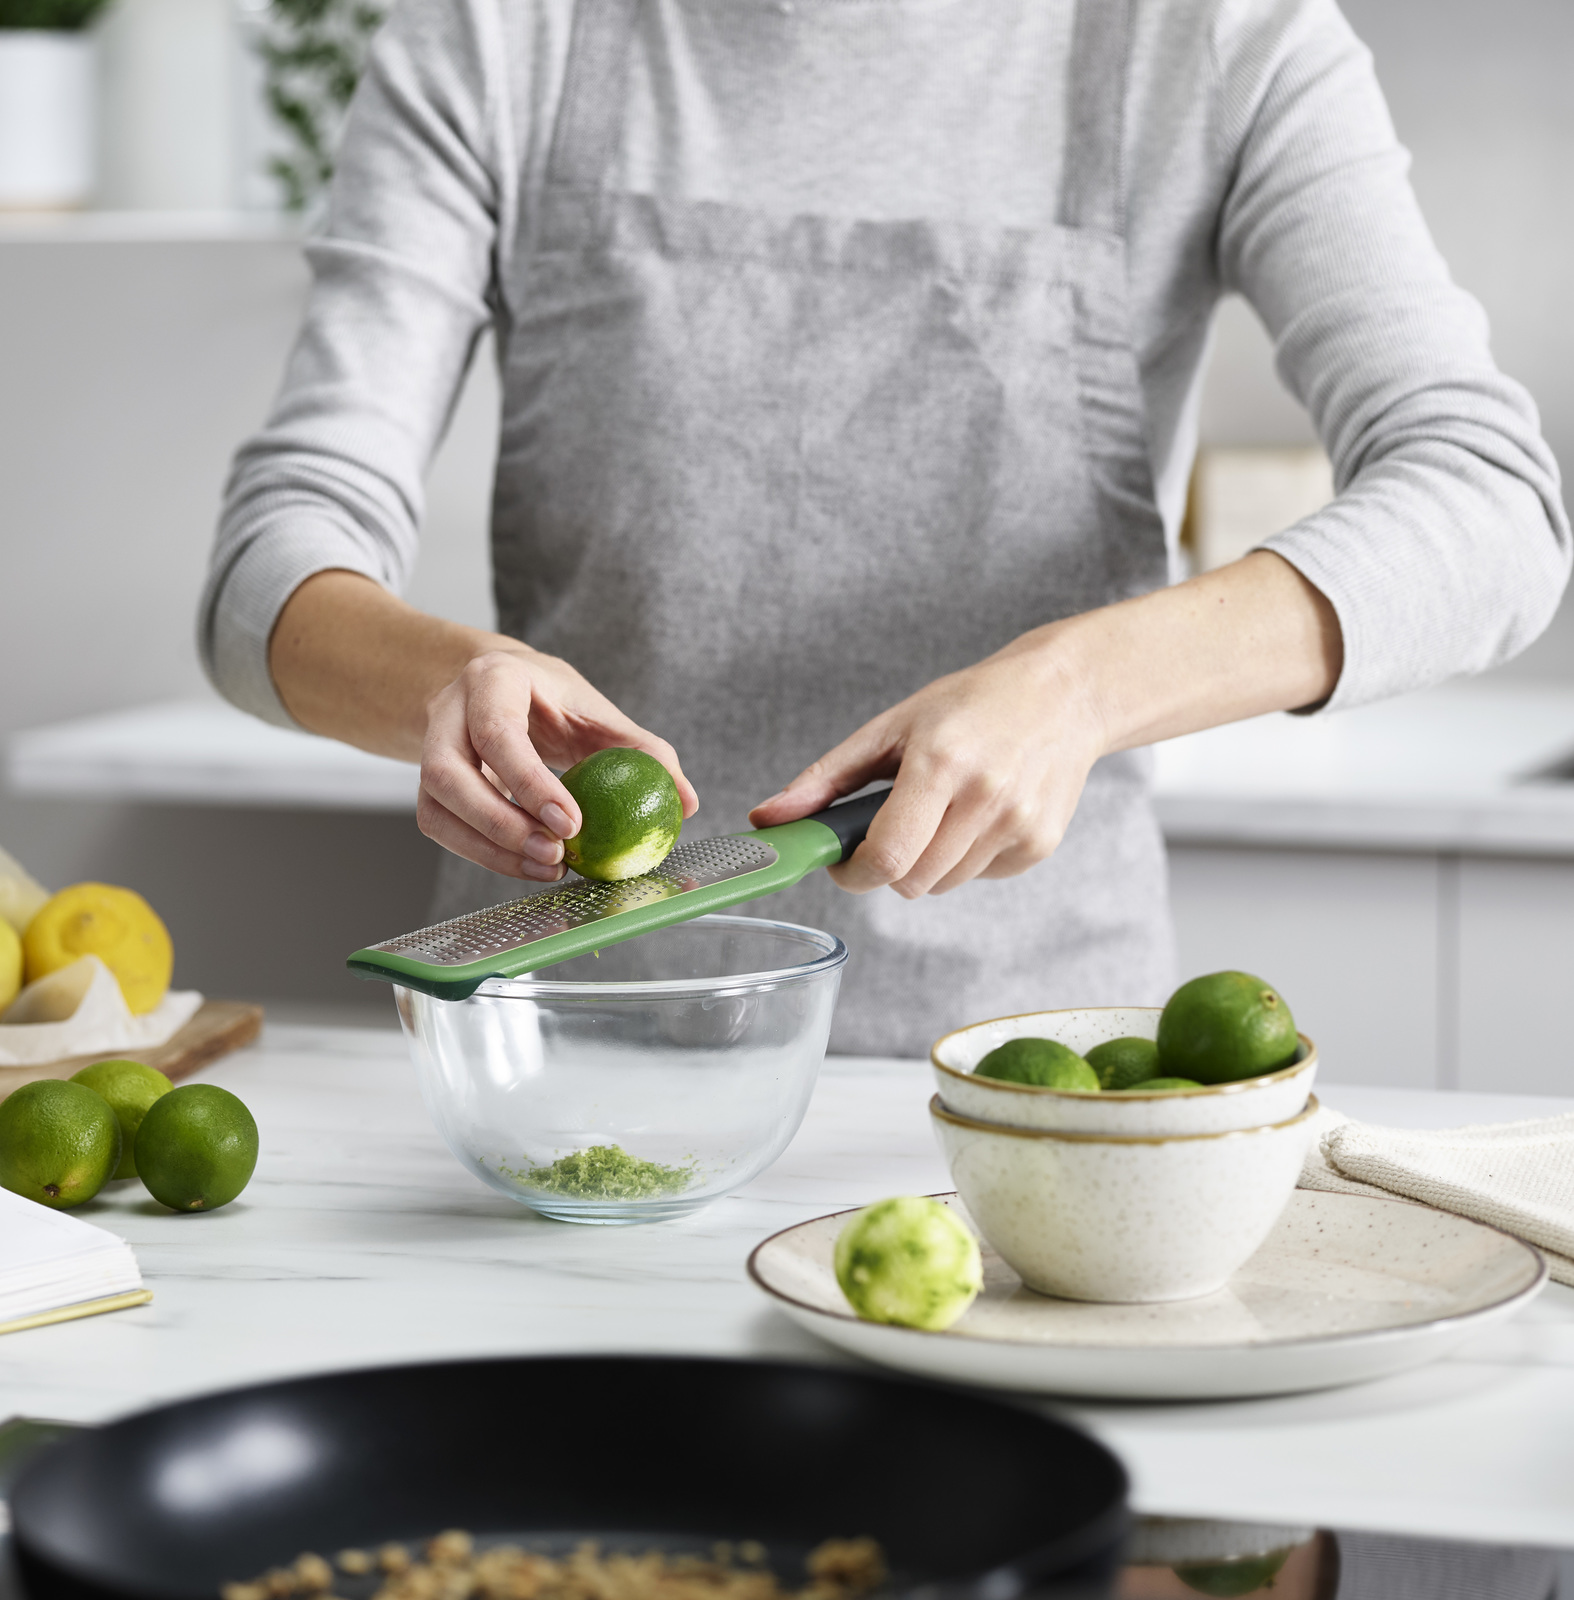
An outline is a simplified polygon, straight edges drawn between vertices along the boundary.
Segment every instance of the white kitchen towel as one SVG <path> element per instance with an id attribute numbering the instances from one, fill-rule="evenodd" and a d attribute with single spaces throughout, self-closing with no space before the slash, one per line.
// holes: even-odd
<path id="1" fill-rule="evenodd" d="M 1547 1258 L 1552 1278 L 1574 1287 L 1574 1114 L 1527 1121 L 1436 1130 L 1391 1129 L 1355 1122 L 1325 1107 L 1314 1120 L 1312 1143 L 1299 1181 L 1302 1188 L 1411 1200 L 1490 1224 L 1536 1245 Z"/>
<path id="2" fill-rule="evenodd" d="M 114 976 L 98 956 L 86 956 L 22 991 L 0 1020 L 0 1066 L 34 1066 L 81 1055 L 111 1055 L 118 1051 L 152 1049 L 167 1042 L 201 1007 L 203 995 L 193 991 L 167 993 L 156 1008 L 142 1015 L 132 1015 Z"/>

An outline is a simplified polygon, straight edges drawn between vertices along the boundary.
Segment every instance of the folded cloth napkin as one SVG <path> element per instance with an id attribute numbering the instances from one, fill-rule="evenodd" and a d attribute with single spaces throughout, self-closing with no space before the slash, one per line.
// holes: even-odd
<path id="1" fill-rule="evenodd" d="M 1325 1107 L 1313 1118 L 1313 1136 L 1298 1185 L 1303 1188 L 1387 1198 L 1401 1197 L 1487 1223 L 1530 1242 L 1543 1252 L 1554 1280 L 1574 1287 L 1574 1113 L 1549 1118 L 1439 1130 L 1392 1129 L 1355 1122 Z"/>
<path id="2" fill-rule="evenodd" d="M 151 1012 L 133 1016 L 114 976 L 99 957 L 90 955 L 27 987 L 0 1019 L 0 1066 L 36 1066 L 80 1055 L 111 1056 L 119 1051 L 152 1049 L 167 1042 L 201 1007 L 203 995 L 193 991 L 169 991 Z"/>

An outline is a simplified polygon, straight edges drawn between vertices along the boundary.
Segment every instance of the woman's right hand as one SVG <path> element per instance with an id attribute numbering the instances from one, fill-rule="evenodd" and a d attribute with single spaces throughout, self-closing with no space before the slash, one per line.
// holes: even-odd
<path id="1" fill-rule="evenodd" d="M 506 876 L 552 882 L 562 876 L 563 842 L 581 826 L 578 807 L 549 767 L 566 769 L 604 747 L 633 747 L 649 753 L 673 774 L 687 818 L 699 804 L 672 747 L 626 717 L 567 663 L 512 639 L 421 613 L 365 574 L 327 568 L 306 578 L 282 608 L 269 641 L 269 668 L 284 708 L 303 728 L 394 759 L 421 762 L 418 822 L 423 832 L 452 852 Z"/>
<path id="2" fill-rule="evenodd" d="M 566 769 L 602 747 L 637 747 L 662 763 L 676 780 L 685 818 L 697 810 L 697 795 L 682 772 L 675 750 L 628 718 L 565 661 L 511 642 L 477 655 L 428 702 L 417 818 L 422 832 L 450 851 L 504 876 L 551 882 L 562 876 L 563 841 L 579 831 L 580 809 L 550 767 Z"/>

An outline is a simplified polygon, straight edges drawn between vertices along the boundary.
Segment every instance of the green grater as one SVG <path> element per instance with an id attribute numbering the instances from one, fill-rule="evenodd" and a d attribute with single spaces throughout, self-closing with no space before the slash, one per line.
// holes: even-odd
<path id="1" fill-rule="evenodd" d="M 654 872 L 616 883 L 581 881 L 466 914 L 356 951 L 346 963 L 358 977 L 381 979 L 446 1000 L 465 1000 L 490 977 L 511 978 L 647 933 L 792 886 L 813 869 L 845 861 L 863 840 L 874 816 L 890 791 L 885 789 L 837 804 L 807 819 L 732 836 L 680 843 Z"/>

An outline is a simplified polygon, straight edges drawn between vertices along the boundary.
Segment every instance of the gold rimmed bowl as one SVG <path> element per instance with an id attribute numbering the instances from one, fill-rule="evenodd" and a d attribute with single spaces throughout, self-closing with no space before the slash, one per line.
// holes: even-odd
<path id="1" fill-rule="evenodd" d="M 1130 1136 L 1159 1136 L 1224 1133 L 1274 1125 L 1297 1115 L 1307 1105 L 1319 1066 L 1314 1041 L 1300 1034 L 1297 1060 L 1277 1071 L 1241 1081 L 1188 1090 L 1103 1092 L 1051 1089 L 974 1076 L 974 1069 L 990 1051 L 1014 1037 L 1040 1037 L 1054 1040 L 1082 1054 L 1104 1042 L 1122 1037 L 1156 1038 L 1161 1007 L 1108 1007 L 1068 1009 L 1025 1014 L 977 1023 L 942 1037 L 930 1051 L 940 1101 L 950 1110 L 977 1121 L 1030 1130 Z"/>
<path id="2" fill-rule="evenodd" d="M 1248 1129 L 1185 1135 L 1110 1135 L 1008 1127 L 967 1117 L 945 1106 L 937 1094 L 929 1103 L 933 1125 L 960 1197 L 981 1234 L 1031 1289 L 1060 1298 L 1104 1302 L 1165 1302 L 1217 1292 L 1264 1242 L 1289 1200 L 1301 1171 L 1318 1102 L 1310 1096 L 1300 1111 L 1280 1122 Z"/>

